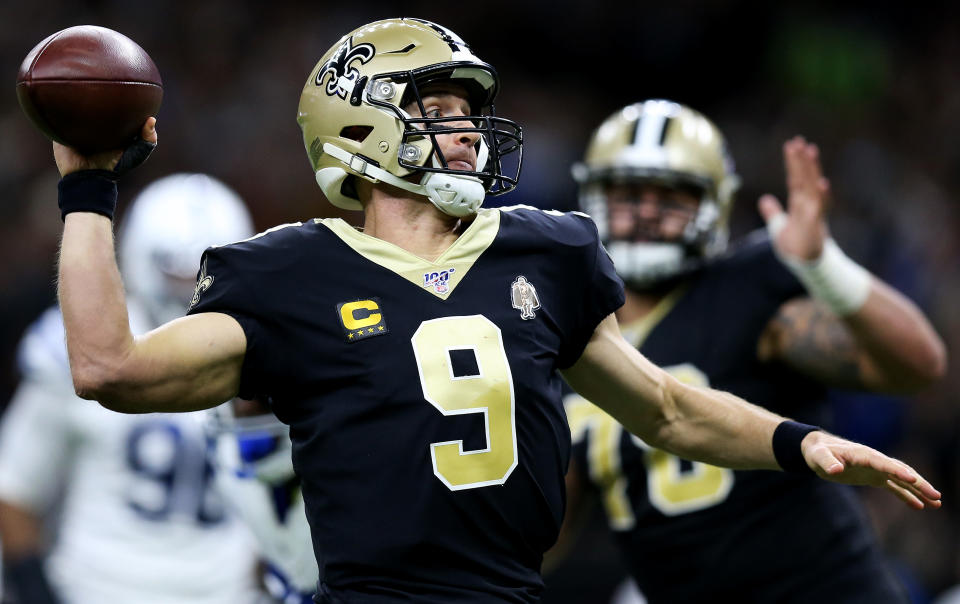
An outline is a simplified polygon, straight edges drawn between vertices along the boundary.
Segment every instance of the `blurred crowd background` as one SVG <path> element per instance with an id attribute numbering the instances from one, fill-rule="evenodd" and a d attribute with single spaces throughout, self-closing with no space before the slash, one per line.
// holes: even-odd
<path id="1" fill-rule="evenodd" d="M 512 2 L 492 0 L 482 3 L 299 2 L 48 0 L 0 5 L 0 76 L 7 79 L 7 93 L 0 96 L 0 343 L 0 410 L 18 381 L 14 351 L 22 330 L 54 300 L 55 259 L 61 223 L 56 205 L 57 176 L 49 144 L 24 117 L 14 96 L 15 75 L 26 52 L 50 33 L 76 24 L 97 24 L 124 32 L 149 52 L 162 74 L 165 92 L 158 127 L 161 145 L 148 163 L 121 182 L 120 209 L 149 181 L 175 171 L 206 171 L 233 186 L 250 205 L 258 228 L 335 213 L 313 181 L 295 118 L 300 89 L 318 58 L 345 32 L 380 17 L 417 16 L 451 27 L 501 73 L 503 88 L 496 109 L 524 126 L 524 163 L 520 186 L 496 204 L 526 203 L 546 208 L 573 209 L 577 195 L 568 167 L 579 158 L 591 130 L 621 105 L 648 98 L 670 98 L 710 115 L 726 135 L 743 182 L 733 219 L 734 236 L 761 226 L 755 201 L 764 191 L 784 196 L 781 144 L 797 133 L 818 143 L 834 193 L 830 226 L 846 252 L 919 303 L 946 341 L 951 357 L 947 379 L 919 396 L 908 399 L 835 393 L 833 430 L 902 457 L 926 474 L 944 492 L 944 509 L 916 514 L 882 492 L 862 492 L 883 543 L 920 602 L 930 601 L 960 580 L 960 204 L 960 5 L 866 3 L 710 1 L 636 2 Z M 600 602 L 619 572 L 611 548 L 596 526 L 561 571 L 547 578 L 549 602 Z"/>

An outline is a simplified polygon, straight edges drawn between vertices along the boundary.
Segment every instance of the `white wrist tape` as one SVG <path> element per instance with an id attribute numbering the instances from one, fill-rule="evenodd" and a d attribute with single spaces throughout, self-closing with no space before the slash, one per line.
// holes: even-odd
<path id="1" fill-rule="evenodd" d="M 806 288 L 811 297 L 823 301 L 834 312 L 840 316 L 851 315 L 861 308 L 868 298 L 873 277 L 867 270 L 845 255 L 833 239 L 829 238 L 824 243 L 821 256 L 815 260 L 807 261 L 777 253 L 779 258 Z M 787 221 L 786 214 L 780 214 L 768 223 L 768 231 L 774 240 Z"/>

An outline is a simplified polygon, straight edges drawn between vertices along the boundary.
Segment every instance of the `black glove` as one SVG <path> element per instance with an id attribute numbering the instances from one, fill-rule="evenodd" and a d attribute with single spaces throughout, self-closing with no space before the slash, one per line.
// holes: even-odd
<path id="1" fill-rule="evenodd" d="M 137 140 L 127 147 L 112 172 L 119 176 L 140 165 L 146 161 L 158 144 L 146 141 L 138 137 Z"/>

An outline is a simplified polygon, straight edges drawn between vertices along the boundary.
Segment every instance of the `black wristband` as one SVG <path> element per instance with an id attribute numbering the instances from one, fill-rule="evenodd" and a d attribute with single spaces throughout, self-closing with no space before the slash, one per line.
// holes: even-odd
<path id="1" fill-rule="evenodd" d="M 772 439 L 773 451 L 777 462 L 785 472 L 815 474 L 808 464 L 803 456 L 801 448 L 801 442 L 807 434 L 821 429 L 818 427 L 789 420 L 780 423 L 775 429 Z"/>
<path id="2" fill-rule="evenodd" d="M 114 171 L 102 170 L 83 170 L 68 174 L 61 179 L 58 184 L 58 202 L 62 219 L 71 212 L 92 212 L 103 215 L 112 220 L 115 210 L 118 196 L 117 185 L 117 175 Z"/>

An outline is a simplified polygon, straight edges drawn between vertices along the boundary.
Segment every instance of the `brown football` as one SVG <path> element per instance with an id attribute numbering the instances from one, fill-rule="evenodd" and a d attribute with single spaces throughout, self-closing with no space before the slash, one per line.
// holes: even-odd
<path id="1" fill-rule="evenodd" d="M 89 25 L 69 27 L 42 40 L 26 57 L 18 73 L 16 89 L 21 107 L 34 124 L 48 137 L 86 154 L 124 148 L 138 135 L 145 120 L 158 112 L 162 97 L 162 81 L 154 62 L 142 48 L 126 36 L 110 29 Z"/>

